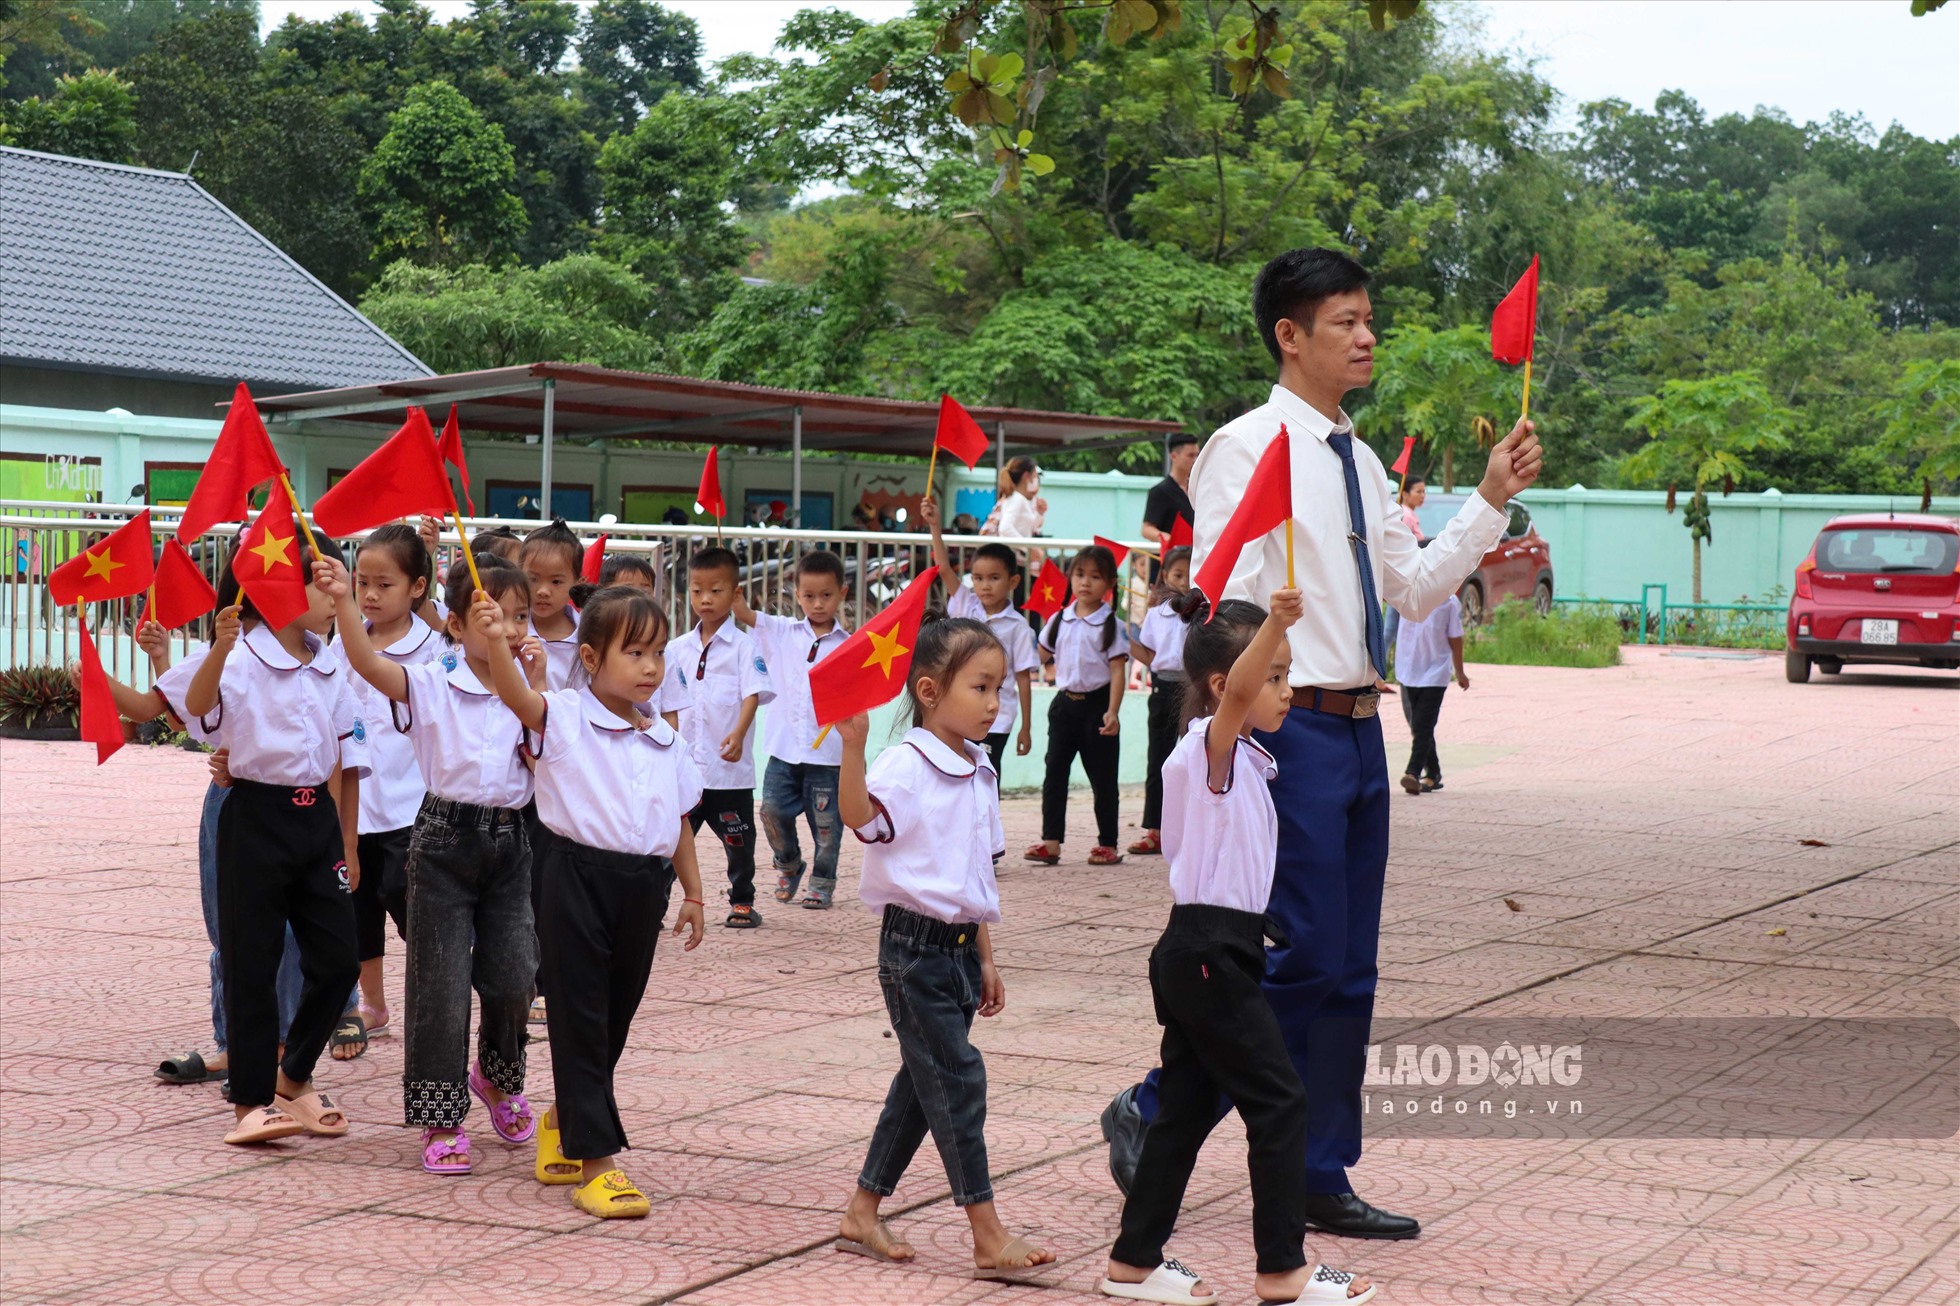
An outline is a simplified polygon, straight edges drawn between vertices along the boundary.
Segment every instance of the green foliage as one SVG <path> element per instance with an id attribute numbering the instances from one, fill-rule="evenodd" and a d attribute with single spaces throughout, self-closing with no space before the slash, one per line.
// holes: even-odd
<path id="1" fill-rule="evenodd" d="M 21 10 L 48 9 L 69 11 L 58 42 L 50 44 L 26 44 L 5 56 L 4 77 L 0 83 L 15 98 L 51 97 L 60 78 L 97 70 L 118 70 L 145 51 L 154 37 L 179 22 L 230 12 L 248 15 L 255 27 L 259 17 L 259 0 L 74 0 L 70 3 L 23 5 Z M 0 50 L 7 42 L 0 37 Z"/>
<path id="2" fill-rule="evenodd" d="M 699 65 L 701 39 L 693 21 L 645 0 L 597 0 L 587 12 L 577 46 L 579 71 L 577 84 L 588 103 L 619 132 L 630 132 L 640 117 L 670 92 L 699 90 L 702 81 Z"/>
<path id="3" fill-rule="evenodd" d="M 80 705 L 79 691 L 67 671 L 58 667 L 26 665 L 0 670 L 0 721 L 20 727 L 46 726 L 77 723 Z"/>
<path id="4" fill-rule="evenodd" d="M 1522 380 L 1516 369 L 1499 366 L 1491 356 L 1488 329 L 1471 323 L 1443 331 L 1411 324 L 1394 331 L 1377 350 L 1378 381 L 1371 389 L 1373 400 L 1364 411 L 1371 436 L 1398 448 L 1395 436 L 1415 436 L 1431 470 L 1425 475 L 1442 481 L 1445 491 L 1454 493 L 1458 458 L 1471 462 L 1480 445 L 1473 424 L 1481 417 L 1489 430 L 1508 430 L 1522 401 Z M 1550 438 L 1555 427 L 1541 423 L 1541 435 Z M 1411 474 L 1422 474 L 1421 465 L 1412 463 Z M 1469 474 L 1473 480 L 1482 473 L 1473 469 Z"/>
<path id="5" fill-rule="evenodd" d="M 1484 623 L 1465 628 L 1464 662 L 1592 668 L 1619 665 L 1622 630 L 1618 617 L 1606 605 L 1558 605 L 1541 617 L 1530 604 L 1511 599 L 1492 609 Z"/>
<path id="6" fill-rule="evenodd" d="M 1886 421 L 1882 439 L 1889 450 L 1908 463 L 1909 475 L 1926 483 L 1929 491 L 1934 484 L 1949 485 L 1960 480 L 1960 349 L 1946 357 L 1908 362 L 1900 377 L 1891 400 L 1882 410 Z"/>
<path id="7" fill-rule="evenodd" d="M 443 266 L 508 258 L 529 220 L 524 207 L 509 188 L 515 171 L 512 153 L 500 127 L 487 121 L 452 85 L 438 81 L 415 87 L 389 121 L 389 130 L 363 167 L 358 193 L 374 214 L 376 255 L 405 257 Z"/>
<path id="8" fill-rule="evenodd" d="M 10 143 L 28 149 L 128 164 L 136 141 L 135 99 L 128 84 L 113 73 L 93 71 L 59 78 L 50 98 L 31 97 L 12 106 L 0 121 Z"/>
<path id="9" fill-rule="evenodd" d="M 437 371 L 457 371 L 547 361 L 587 362 L 623 368 L 646 368 L 653 360 L 652 344 L 640 328 L 657 289 L 616 264 L 592 255 L 576 255 L 536 268 L 474 264 L 452 269 L 423 266 L 404 260 L 390 267 L 361 302 L 361 311 Z"/>

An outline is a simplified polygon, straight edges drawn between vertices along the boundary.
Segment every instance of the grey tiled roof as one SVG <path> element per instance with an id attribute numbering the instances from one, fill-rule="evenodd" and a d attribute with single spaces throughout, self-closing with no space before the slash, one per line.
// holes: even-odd
<path id="1" fill-rule="evenodd" d="M 185 175 L 0 147 L 0 357 L 110 371 L 315 388 L 365 384 L 430 375 L 427 367 Z"/>

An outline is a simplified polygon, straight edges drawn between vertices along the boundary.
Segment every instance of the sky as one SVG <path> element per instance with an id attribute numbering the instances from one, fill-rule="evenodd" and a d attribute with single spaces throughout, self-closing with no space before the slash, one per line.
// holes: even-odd
<path id="1" fill-rule="evenodd" d="M 1960 136 L 1960 1 L 1924 18 L 1911 17 L 1908 0 L 1739 0 L 1444 0 L 1453 7 L 1481 12 L 1487 46 L 1538 60 L 1542 73 L 1564 95 L 1561 122 L 1582 102 L 1615 97 L 1649 109 L 1661 90 L 1684 89 L 1711 114 L 1748 113 L 1760 105 L 1780 109 L 1796 122 L 1823 121 L 1833 111 L 1861 113 L 1881 132 L 1895 120 L 1916 134 L 1942 140 Z M 837 7 L 877 20 L 907 12 L 905 0 L 662 0 L 699 23 L 709 63 L 739 52 L 765 52 L 788 17 L 804 7 Z M 291 12 L 313 19 L 351 8 L 373 11 L 365 0 L 260 0 L 268 30 Z M 441 19 L 467 13 L 467 0 L 427 0 Z"/>

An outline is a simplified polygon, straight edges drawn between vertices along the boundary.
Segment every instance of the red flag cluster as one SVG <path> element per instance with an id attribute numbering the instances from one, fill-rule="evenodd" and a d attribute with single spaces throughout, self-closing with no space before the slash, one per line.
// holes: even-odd
<path id="1" fill-rule="evenodd" d="M 347 535 L 405 517 L 418 517 L 424 514 L 445 517 L 457 510 L 437 436 L 422 408 L 410 407 L 402 427 L 315 502 L 312 520 L 328 534 Z"/>
<path id="2" fill-rule="evenodd" d="M 853 633 L 810 670 L 810 688 L 817 725 L 827 727 L 857 713 L 866 712 L 896 697 L 904 687 L 926 604 L 939 572 L 929 569 L 911 581 L 892 604 Z"/>
<path id="3" fill-rule="evenodd" d="M 456 469 L 471 517 L 477 516 L 470 486 L 470 478 L 461 438 L 456 405 L 452 404 L 439 440 L 439 449 L 442 460 Z"/>
<path id="4" fill-rule="evenodd" d="M 1192 523 L 1181 514 L 1174 516 L 1174 522 L 1168 537 L 1168 548 L 1191 547 L 1194 541 Z"/>
<path id="5" fill-rule="evenodd" d="M 1263 453 L 1250 480 L 1245 498 L 1241 500 L 1218 540 L 1214 542 L 1192 581 L 1206 596 L 1214 613 L 1243 549 L 1292 518 L 1290 455 L 1290 440 L 1284 424 Z"/>
<path id="6" fill-rule="evenodd" d="M 146 509 L 99 542 L 54 570 L 47 579 L 50 595 L 56 603 L 84 605 L 129 597 L 147 590 L 154 578 L 150 513 Z M 79 723 L 82 739 L 96 744 L 99 765 L 123 745 L 123 730 L 106 674 L 85 621 L 79 621 L 81 710 Z"/>
<path id="7" fill-rule="evenodd" d="M 609 534 L 603 533 L 594 542 L 585 549 L 582 559 L 581 577 L 586 583 L 600 584 L 605 554 L 605 547 L 609 538 Z"/>

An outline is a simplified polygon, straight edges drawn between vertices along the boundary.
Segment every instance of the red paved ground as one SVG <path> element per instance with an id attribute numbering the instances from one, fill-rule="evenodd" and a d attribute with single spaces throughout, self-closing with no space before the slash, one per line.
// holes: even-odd
<path id="1" fill-rule="evenodd" d="M 193 862 L 201 763 L 181 752 L 126 752 L 98 773 L 78 745 L 8 744 L 0 752 L 0 1295 L 9 1301 L 411 1302 L 1006 1303 L 1087 1299 L 1112 1237 L 1119 1204 L 1104 1171 L 1096 1111 L 1154 1057 L 1144 965 L 1165 904 L 1161 866 L 1006 868 L 1000 950 L 1011 1005 L 979 1033 L 992 1081 L 988 1134 L 1005 1216 L 1059 1250 L 1058 1290 L 969 1283 L 969 1248 L 928 1150 L 897 1198 L 898 1226 L 922 1247 L 917 1268 L 885 1268 L 826 1248 L 895 1058 L 874 982 L 874 921 L 854 906 L 825 915 L 776 909 L 756 935 L 715 932 L 697 955 L 662 954 L 623 1069 L 632 1172 L 657 1202 L 650 1220 L 599 1227 L 529 1179 L 529 1156 L 479 1138 L 478 1173 L 462 1180 L 425 1177 L 399 1113 L 399 1041 L 324 1076 L 358 1122 L 349 1138 L 242 1152 L 219 1143 L 228 1113 L 214 1087 L 161 1088 L 148 1075 L 161 1052 L 207 1043 L 205 961 Z M 1444 708 L 1446 792 L 1398 802 L 1383 951 L 1382 1014 L 1954 1015 L 1960 990 L 1960 677 L 1852 674 L 1792 688 L 1773 659 L 1717 660 L 1641 649 L 1621 668 L 1596 672 L 1485 667 Z M 1943 1142 L 1378 1141 L 1355 1175 L 1364 1194 L 1426 1222 L 1420 1242 L 1386 1245 L 1314 1239 L 1313 1250 L 1377 1276 L 1385 1303 L 1911 1304 L 1960 1301 L 1960 1144 Z M 1206 1152 L 1174 1250 L 1209 1271 L 1230 1303 L 1253 1301 L 1242 1150 L 1228 1126 Z M 1007 817 L 1012 848 L 1034 837 L 1033 802 L 1015 799 Z"/>

